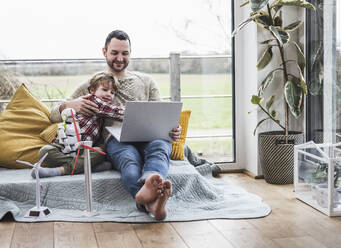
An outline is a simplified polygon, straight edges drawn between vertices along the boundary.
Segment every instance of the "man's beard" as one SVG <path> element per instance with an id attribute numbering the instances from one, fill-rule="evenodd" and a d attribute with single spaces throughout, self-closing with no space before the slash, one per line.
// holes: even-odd
<path id="1" fill-rule="evenodd" d="M 111 70 L 117 73 L 119 73 L 123 71 L 127 68 L 128 64 L 125 60 L 123 63 L 120 64 L 123 64 L 123 67 L 119 69 L 115 68 L 114 63 L 115 65 L 115 61 L 111 61 L 113 62 L 106 60 L 107 64 Z"/>

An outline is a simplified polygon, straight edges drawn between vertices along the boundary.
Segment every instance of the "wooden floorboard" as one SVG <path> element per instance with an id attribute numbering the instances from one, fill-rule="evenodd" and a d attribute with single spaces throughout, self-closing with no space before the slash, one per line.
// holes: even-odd
<path id="1" fill-rule="evenodd" d="M 0 222 L 0 241 L 1 247 L 6 248 L 10 248 L 11 243 L 14 230 L 15 226 L 15 222 L 5 221 L 4 222 Z"/>
<path id="2" fill-rule="evenodd" d="M 189 248 L 208 248 L 213 247 L 213 243 L 215 248 L 228 248 L 233 247 L 229 240 L 225 239 L 224 235 L 212 225 L 207 221 L 198 221 L 194 222 L 187 222 L 173 223 L 171 224 L 178 234 Z"/>
<path id="3" fill-rule="evenodd" d="M 32 247 L 37 248 L 54 248 L 54 232 L 53 227 L 55 223 L 51 222 L 49 223 L 15 223 L 15 226 L 12 238 L 11 247 L 12 248 Z"/>
<path id="4" fill-rule="evenodd" d="M 92 223 L 83 223 L 61 222 L 56 222 L 54 226 L 54 240 L 55 248 L 66 248 L 64 247 L 72 248 L 81 247 L 94 248 L 98 248 L 98 247 Z"/>
<path id="5" fill-rule="evenodd" d="M 99 247 L 104 248 L 130 248 L 132 247 L 141 248 L 143 247 L 140 241 L 137 236 L 135 231 L 131 224 L 117 223 L 94 223 L 93 225 L 98 244 Z"/>
<path id="6" fill-rule="evenodd" d="M 341 247 L 341 217 L 329 217 L 312 208 L 294 197 L 293 185 L 274 185 L 268 184 L 262 179 L 254 179 L 244 174 L 236 173 L 219 175 L 219 180 L 224 180 L 229 183 L 241 186 L 249 192 L 259 195 L 272 209 L 271 215 L 264 218 L 231 220 L 212 220 L 184 222 L 138 224 L 103 222 L 105 223 L 83 223 L 61 222 L 39 223 L 19 223 L 8 219 L 0 222 L 0 248 L 34 247 L 55 248 L 67 247 L 72 248 L 80 247 L 101 248 L 158 248 L 162 247 L 169 248 L 173 247 L 180 248 L 201 248 L 212 247 L 237 248 L 241 247 L 282 248 L 336 248 Z"/>
<path id="7" fill-rule="evenodd" d="M 301 237 L 289 238 L 275 239 L 274 241 L 279 248 L 285 247 L 307 248 L 326 248 L 326 246 L 322 244 L 322 243 L 310 236 L 305 236 Z"/>
<path id="8" fill-rule="evenodd" d="M 188 247 L 182 238 L 178 234 L 174 229 L 170 223 L 156 223 L 152 224 L 134 224 L 133 227 L 136 233 L 144 248 L 158 248 L 162 247 L 177 248 L 183 248 Z"/>

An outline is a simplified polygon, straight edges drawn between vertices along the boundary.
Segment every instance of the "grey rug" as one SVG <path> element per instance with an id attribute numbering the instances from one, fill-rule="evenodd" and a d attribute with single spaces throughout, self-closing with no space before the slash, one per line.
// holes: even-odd
<path id="1" fill-rule="evenodd" d="M 156 222 L 148 214 L 138 211 L 134 201 L 124 188 L 121 182 L 120 175 L 117 171 L 109 171 L 93 173 L 93 204 L 97 215 L 90 217 L 83 216 L 86 208 L 84 175 L 67 176 L 55 177 L 41 180 L 42 187 L 41 194 L 42 206 L 48 206 L 53 213 L 44 219 L 24 218 L 25 213 L 35 205 L 35 180 L 31 178 L 29 169 L 13 170 L 0 168 L 0 220 L 6 213 L 11 213 L 16 221 L 26 222 L 49 221 L 101 222 L 109 221 L 122 222 Z M 171 161 L 171 167 L 169 173 L 169 178 L 173 184 L 173 193 L 167 204 L 167 217 L 164 221 L 186 221 L 225 218 L 231 219 L 248 218 L 257 218 L 267 216 L 271 210 L 269 206 L 263 203 L 261 198 L 227 182 L 221 179 L 213 178 L 211 168 L 208 163 L 194 168 L 189 162 L 185 161 Z"/>

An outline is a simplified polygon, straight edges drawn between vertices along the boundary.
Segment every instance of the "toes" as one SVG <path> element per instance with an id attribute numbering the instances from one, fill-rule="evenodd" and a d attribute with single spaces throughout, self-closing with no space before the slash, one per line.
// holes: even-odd
<path id="1" fill-rule="evenodd" d="M 163 187 L 163 181 L 160 175 L 158 174 L 154 174 L 150 176 L 146 181 L 147 184 L 148 182 L 150 186 L 151 184 L 154 188 L 158 189 L 162 189 Z"/>
<path id="2" fill-rule="evenodd" d="M 162 181 L 161 183 L 157 182 L 153 182 L 153 186 L 158 189 L 161 189 L 162 187 Z"/>
<path id="3" fill-rule="evenodd" d="M 166 189 L 171 189 L 172 185 L 170 181 L 169 180 L 165 180 L 163 183 L 163 187 Z"/>
<path id="4" fill-rule="evenodd" d="M 153 180 L 154 182 L 158 182 L 162 181 L 162 179 L 160 175 L 158 174 L 154 174 L 149 177 L 149 178 Z"/>

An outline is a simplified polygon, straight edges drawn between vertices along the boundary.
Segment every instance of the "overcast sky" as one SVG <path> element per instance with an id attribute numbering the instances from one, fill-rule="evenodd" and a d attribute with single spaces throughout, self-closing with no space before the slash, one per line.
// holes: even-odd
<path id="1" fill-rule="evenodd" d="M 341 1 L 339 0 L 336 1 L 337 6 L 336 10 L 337 28 L 336 32 L 337 40 L 338 44 L 341 44 Z"/>
<path id="2" fill-rule="evenodd" d="M 97 58 L 102 57 L 101 49 L 108 33 L 115 29 L 121 29 L 129 33 L 132 43 L 132 57 L 166 56 L 172 51 L 182 51 L 187 50 L 197 53 L 206 53 L 211 51 L 220 52 L 228 49 L 228 42 L 224 32 L 231 33 L 229 22 L 231 17 L 230 12 L 230 0 L 117 0 L 98 0 L 94 1 L 66 0 L 0 0 L 0 24 L 1 28 L 0 51 L 0 59 L 54 58 Z M 337 0 L 337 20 L 338 24 L 337 33 L 338 41 L 341 41 L 341 0 Z M 223 30 L 212 13 L 223 13 L 225 26 Z M 189 36 L 179 39 L 183 32 Z M 208 3 L 215 3 L 210 11 Z M 188 39 L 197 43 L 188 43 L 183 40 Z M 174 30 L 179 31 L 176 36 Z"/>
<path id="3" fill-rule="evenodd" d="M 31 0 L 27 1 L 17 0 L 0 0 L 0 23 L 1 27 L 0 58 L 93 58 L 102 57 L 101 51 L 107 34 L 114 29 L 121 29 L 129 33 L 132 43 L 133 57 L 167 55 L 171 51 L 189 50 L 194 48 L 197 52 L 211 50 L 217 45 L 212 40 L 212 34 L 204 36 L 200 34 L 200 29 L 210 30 L 213 25 L 218 28 L 208 10 L 207 0 L 174 0 L 170 1 L 152 0 L 118 0 L 98 0 L 94 1 L 64 0 L 53 1 L 49 0 Z M 171 27 L 184 28 L 187 18 L 198 22 L 188 32 L 196 32 L 195 36 L 201 45 L 191 45 L 176 37 Z M 226 1 L 213 0 L 213 2 L 221 2 L 226 11 L 230 11 Z M 215 8 L 221 11 L 221 5 Z M 221 32 L 212 29 L 210 32 Z"/>

